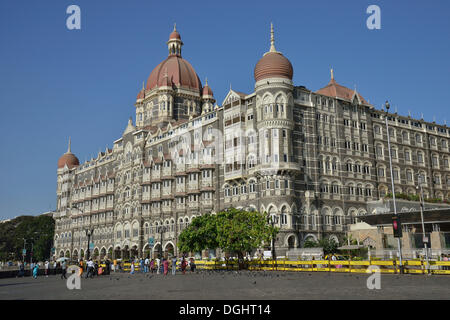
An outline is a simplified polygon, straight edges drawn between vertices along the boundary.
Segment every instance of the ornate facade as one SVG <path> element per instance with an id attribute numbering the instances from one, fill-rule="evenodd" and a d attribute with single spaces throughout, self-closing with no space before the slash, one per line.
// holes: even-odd
<path id="1" fill-rule="evenodd" d="M 230 89 L 221 106 L 217 105 L 212 90 L 207 83 L 203 86 L 194 69 L 181 55 L 182 40 L 175 27 L 167 43 L 170 55 L 153 70 L 136 99 L 136 121 L 130 119 L 121 137 L 115 141 L 112 148 L 99 153 L 96 158 L 81 164 L 70 149 L 59 159 L 57 174 L 57 203 L 55 241 L 56 254 L 79 258 L 85 255 L 90 231 L 93 256 L 123 258 L 152 255 L 160 252 L 177 254 L 177 236 L 195 216 L 234 207 L 265 212 L 277 217 L 280 232 L 275 242 L 279 256 L 290 248 L 301 247 L 305 240 L 329 237 L 341 240 L 349 225 L 367 212 L 366 202 L 384 197 L 391 190 L 385 115 L 389 120 L 396 192 L 415 194 L 418 172 L 426 177 L 424 188 L 426 197 L 446 199 L 450 198 L 449 129 L 444 126 L 377 110 L 358 93 L 337 83 L 333 74 L 327 86 L 315 92 L 293 83 L 293 67 L 287 58 L 275 49 L 272 28 L 270 49 L 257 63 L 254 71 L 255 87 L 254 93 L 246 94 Z M 155 241 L 152 249 L 148 244 L 150 237 Z"/>

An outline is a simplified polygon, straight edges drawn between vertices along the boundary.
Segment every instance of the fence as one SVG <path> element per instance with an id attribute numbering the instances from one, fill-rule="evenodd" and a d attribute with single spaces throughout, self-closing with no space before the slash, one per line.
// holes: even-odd
<path id="1" fill-rule="evenodd" d="M 328 260 L 290 261 L 288 260 L 252 260 L 244 262 L 245 268 L 249 270 L 285 271 L 328 272 L 367 273 L 370 266 L 377 266 L 380 273 L 391 273 L 393 274 L 400 273 L 399 260 L 390 260 L 384 261 L 378 260 L 362 261 L 340 260 L 336 261 Z M 196 264 L 197 268 L 208 270 L 238 270 L 238 265 L 237 261 L 198 261 Z M 426 274 L 427 270 L 426 261 L 422 260 L 403 260 L 403 273 L 408 274 Z M 450 274 L 450 261 L 429 261 L 429 272 L 432 274 Z M 371 272 L 375 272 L 374 268 Z"/>
<path id="2" fill-rule="evenodd" d="M 400 273 L 399 260 L 367 260 L 363 261 L 341 260 L 334 261 L 332 260 L 299 260 L 295 261 L 285 260 L 251 260 L 249 261 L 244 261 L 244 268 L 253 271 L 283 271 L 326 272 L 357 273 L 367 273 L 370 266 L 377 266 L 380 273 L 387 273 L 396 274 Z M 237 260 L 219 261 L 196 260 L 195 262 L 197 269 L 210 270 L 238 270 L 239 266 Z M 426 260 L 403 260 L 403 274 L 427 274 Z M 434 274 L 450 274 L 450 261 L 429 261 L 429 273 Z M 129 272 L 131 267 L 129 261 L 121 264 L 121 271 Z M 136 262 L 135 267 L 135 272 L 140 272 L 140 266 Z M 181 266 L 178 260 L 177 267 Z M 105 267 L 102 263 L 100 266 Z M 374 268 L 371 272 L 375 272 Z"/>

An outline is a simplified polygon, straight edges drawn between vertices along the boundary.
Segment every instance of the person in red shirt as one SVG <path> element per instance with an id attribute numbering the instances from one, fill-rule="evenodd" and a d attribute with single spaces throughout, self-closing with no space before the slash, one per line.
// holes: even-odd
<path id="1" fill-rule="evenodd" d="M 181 269 L 184 276 L 186 269 L 186 267 L 187 264 L 185 258 L 183 256 L 181 263 Z"/>
<path id="2" fill-rule="evenodd" d="M 164 259 L 163 264 L 164 272 L 164 276 L 167 276 L 169 267 L 169 264 L 168 259 Z"/>

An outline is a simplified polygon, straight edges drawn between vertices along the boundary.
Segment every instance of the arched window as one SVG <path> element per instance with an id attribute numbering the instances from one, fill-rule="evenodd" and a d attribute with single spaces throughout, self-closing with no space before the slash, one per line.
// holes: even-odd
<path id="1" fill-rule="evenodd" d="M 403 131 L 402 134 L 402 136 L 403 142 L 407 142 L 409 139 L 409 135 L 407 131 Z"/>
<path id="2" fill-rule="evenodd" d="M 287 211 L 286 206 L 284 206 L 281 211 L 280 220 L 280 224 L 283 225 L 287 225 L 288 223 L 287 215 Z"/>
<path id="3" fill-rule="evenodd" d="M 252 193 L 256 192 L 256 182 L 253 180 L 252 179 L 249 183 L 249 192 Z"/>

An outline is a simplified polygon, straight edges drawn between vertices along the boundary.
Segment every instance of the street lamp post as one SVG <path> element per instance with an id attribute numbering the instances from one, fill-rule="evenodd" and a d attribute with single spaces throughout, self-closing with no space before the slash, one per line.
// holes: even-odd
<path id="1" fill-rule="evenodd" d="M 30 266 L 31 266 L 33 258 L 33 242 L 31 242 L 31 246 L 30 257 Z M 33 240 L 35 239 L 30 239 Z"/>
<path id="2" fill-rule="evenodd" d="M 428 274 L 429 272 L 429 265 L 428 248 L 427 244 L 428 242 L 426 238 L 424 224 L 423 212 L 424 208 L 424 200 L 422 184 L 423 178 L 420 174 L 420 173 L 416 176 L 418 176 L 418 186 L 415 188 L 418 189 L 420 188 L 420 204 L 421 220 L 423 236 L 423 240 L 425 252 L 426 264 L 426 268 Z"/>
<path id="3" fill-rule="evenodd" d="M 389 156 L 390 171 L 391 179 L 392 193 L 393 197 L 394 215 L 397 215 L 396 201 L 395 190 L 393 174 L 392 159 L 390 143 L 390 137 L 388 121 L 388 113 L 390 106 L 390 105 L 387 100 L 385 104 L 386 110 L 385 117 L 385 121 L 387 133 L 388 150 Z M 399 259 L 400 273 L 403 273 L 402 255 L 401 244 L 401 239 L 397 237 L 398 243 Z"/>
<path id="4" fill-rule="evenodd" d="M 162 253 L 163 237 L 163 233 L 166 232 L 167 227 L 163 225 L 162 226 L 158 226 L 158 233 L 160 233 L 160 245 L 159 254 L 159 258 L 162 259 Z"/>
<path id="5" fill-rule="evenodd" d="M 86 229 L 86 233 L 88 237 L 88 241 L 87 254 L 87 259 L 85 260 L 89 260 L 90 256 L 90 238 L 93 231 L 94 230 Z"/>
<path id="6" fill-rule="evenodd" d="M 27 239 L 23 238 L 24 242 L 24 247 L 22 255 L 23 255 L 23 261 L 25 264 L 26 250 L 26 240 Z"/>

